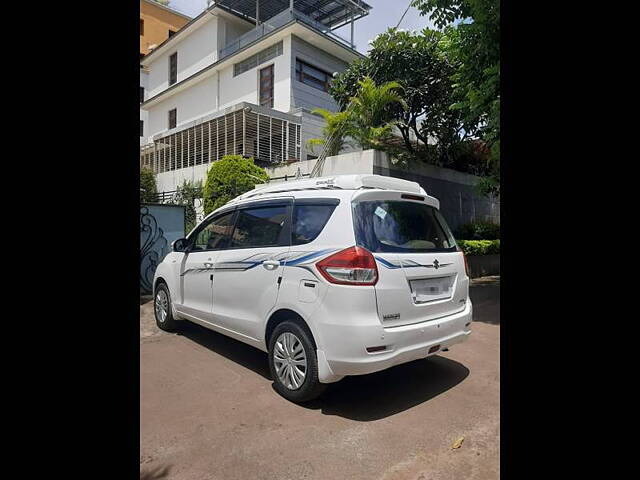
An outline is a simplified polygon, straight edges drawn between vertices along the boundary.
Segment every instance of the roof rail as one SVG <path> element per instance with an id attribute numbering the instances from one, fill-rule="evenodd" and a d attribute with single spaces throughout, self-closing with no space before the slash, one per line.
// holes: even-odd
<path id="1" fill-rule="evenodd" d="M 281 193 L 293 191 L 329 189 L 355 190 L 365 188 L 389 190 L 396 190 L 427 195 L 426 193 L 418 183 L 397 178 L 368 174 L 354 174 L 350 175 L 342 175 L 327 177 L 321 177 L 289 181 L 276 184 L 267 184 L 256 186 L 256 188 L 237 197 L 228 203 L 234 203 L 238 201 L 274 193 Z"/>

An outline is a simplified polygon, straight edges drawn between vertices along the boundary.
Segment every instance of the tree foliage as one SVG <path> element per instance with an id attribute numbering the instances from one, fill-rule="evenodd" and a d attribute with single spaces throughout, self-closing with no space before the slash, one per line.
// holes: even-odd
<path id="1" fill-rule="evenodd" d="M 265 183 L 270 179 L 268 175 L 264 169 L 254 164 L 253 158 L 244 158 L 239 155 L 227 155 L 218 161 L 212 163 L 207 173 L 207 178 L 203 189 L 204 211 L 207 214 L 222 206 L 234 198 L 254 188 L 256 184 Z"/>
<path id="2" fill-rule="evenodd" d="M 350 134 L 364 149 L 373 148 L 380 148 L 381 144 L 390 136 L 392 127 L 395 123 L 392 111 L 403 111 L 407 110 L 407 105 L 401 94 L 403 88 L 401 84 L 395 81 L 389 81 L 377 86 L 373 79 L 366 77 L 358 82 L 358 93 L 352 98 L 350 111 L 355 128 Z"/>
<path id="3" fill-rule="evenodd" d="M 490 156 L 492 173 L 484 182 L 484 191 L 499 194 L 500 135 L 500 0 L 413 0 L 412 5 L 428 16 L 439 27 L 444 29 L 444 34 L 447 40 L 443 45 L 446 54 L 457 66 L 453 77 L 455 103 L 451 106 L 462 113 L 466 124 L 472 126 L 474 131 L 486 142 L 491 152 Z"/>
<path id="4" fill-rule="evenodd" d="M 157 187 L 154 173 L 151 169 L 147 168 L 142 168 L 140 171 L 140 203 L 151 203 L 156 201 L 157 193 Z"/>
<path id="5" fill-rule="evenodd" d="M 452 154 L 452 149 L 463 140 L 468 131 L 463 124 L 461 113 L 450 109 L 453 91 L 451 79 L 456 67 L 447 56 L 444 48 L 446 40 L 441 32 L 428 30 L 418 33 L 391 28 L 370 42 L 371 47 L 366 57 L 351 64 L 347 70 L 336 76 L 329 91 L 341 107 L 345 108 L 355 93 L 359 80 L 369 75 L 377 83 L 395 81 L 401 85 L 403 105 L 396 103 L 390 107 L 388 113 L 395 123 L 403 138 L 405 149 L 416 156 L 420 147 L 412 138 L 417 138 L 425 147 L 427 143 L 435 144 L 438 149 L 435 156 L 443 158 L 433 163 L 447 164 Z"/>
<path id="6" fill-rule="evenodd" d="M 349 113 L 345 111 L 335 112 L 320 108 L 313 109 L 313 113 L 320 115 L 325 120 L 325 124 L 323 128 L 323 138 L 314 138 L 309 140 L 309 145 L 314 153 L 316 147 L 323 148 L 326 142 L 330 142 L 327 146 L 327 151 L 326 156 L 332 156 L 336 155 L 347 146 L 351 144 L 347 139 L 348 132 L 351 128 L 351 122 Z"/>
<path id="7" fill-rule="evenodd" d="M 183 183 L 176 188 L 176 193 L 173 198 L 173 203 L 177 205 L 181 205 L 185 206 L 185 216 L 186 232 L 190 231 L 195 227 L 197 219 L 196 210 L 196 201 L 202 197 L 202 181 L 192 182 L 184 179 Z"/>
<path id="8" fill-rule="evenodd" d="M 330 139 L 334 140 L 328 147 L 327 156 L 335 155 L 346 145 L 352 141 L 358 144 L 362 149 L 381 149 L 391 134 L 392 128 L 395 122 L 392 112 L 396 109 L 404 110 L 407 106 L 401 95 L 402 87 L 398 82 L 387 82 L 378 86 L 370 77 L 366 76 L 356 82 L 353 96 L 348 99 L 346 108 L 340 112 L 334 113 L 324 109 L 315 109 L 314 113 L 320 114 L 326 121 L 323 133 L 325 139 L 314 139 L 309 142 L 313 145 L 323 144 Z"/>

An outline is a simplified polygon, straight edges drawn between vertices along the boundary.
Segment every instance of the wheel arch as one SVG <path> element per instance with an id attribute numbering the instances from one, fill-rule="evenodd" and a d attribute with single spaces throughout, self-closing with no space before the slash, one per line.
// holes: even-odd
<path id="1" fill-rule="evenodd" d="M 307 330 L 316 349 L 318 348 L 316 336 L 310 324 L 297 312 L 288 308 L 280 308 L 271 314 L 265 326 L 264 336 L 263 340 L 268 351 L 270 338 L 277 326 L 285 321 L 293 321 L 298 324 L 303 328 Z"/>
<path id="2" fill-rule="evenodd" d="M 164 283 L 168 287 L 167 281 L 161 276 L 159 276 L 154 280 L 153 291 L 152 293 L 155 297 L 155 293 L 158 287 L 161 283 Z"/>

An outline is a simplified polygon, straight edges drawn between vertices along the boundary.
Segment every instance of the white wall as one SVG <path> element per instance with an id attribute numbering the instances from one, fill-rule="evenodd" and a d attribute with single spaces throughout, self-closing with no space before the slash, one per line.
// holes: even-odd
<path id="1" fill-rule="evenodd" d="M 326 158 L 323 170 L 322 176 L 329 176 L 351 174 L 373 174 L 374 165 L 380 162 L 382 153 L 374 150 L 367 150 L 342 154 Z M 296 162 L 285 166 L 271 167 L 266 168 L 269 177 L 273 179 L 270 183 L 279 183 L 286 180 L 278 178 L 288 176 L 288 181 L 292 180 L 299 168 L 302 174 L 310 174 L 318 160 L 314 160 Z"/>
<path id="2" fill-rule="evenodd" d="M 168 113 L 172 108 L 177 108 L 177 128 L 186 123 L 194 120 L 204 115 L 214 112 L 218 110 L 216 101 L 217 81 L 216 74 L 205 79 L 190 88 L 173 95 L 153 106 L 148 108 L 148 124 L 147 135 L 151 136 L 168 131 Z"/>
<path id="3" fill-rule="evenodd" d="M 177 83 L 185 79 L 218 60 L 218 51 L 230 41 L 249 30 L 253 27 L 241 20 L 236 21 L 210 15 L 210 18 L 203 19 L 204 23 L 198 28 L 192 32 L 183 34 L 184 38 L 177 37 L 170 45 L 169 49 L 152 59 L 148 67 L 150 71 L 149 78 L 149 98 L 168 88 L 169 56 L 178 51 L 178 63 Z"/>
<path id="4" fill-rule="evenodd" d="M 209 76 L 187 89 L 173 95 L 153 106 L 148 108 L 148 127 L 145 133 L 148 137 L 168 131 L 168 111 L 177 108 L 177 127 L 206 115 L 242 102 L 258 104 L 259 100 L 258 96 L 259 70 L 271 64 L 274 64 L 274 109 L 283 112 L 288 112 L 290 108 L 291 97 L 290 93 L 291 85 L 290 70 L 291 72 L 291 36 L 283 40 L 283 54 L 255 68 L 234 77 L 232 64 L 218 72 L 220 76 L 218 88 L 218 73 Z M 267 48 L 275 42 L 266 42 L 262 48 Z"/>
<path id="5" fill-rule="evenodd" d="M 322 176 L 329 176 L 345 174 L 373 174 L 374 164 L 382 163 L 383 153 L 372 150 L 344 154 L 326 158 Z M 177 186 L 182 185 L 184 180 L 195 181 L 200 180 L 204 183 L 209 165 L 205 164 L 161 173 L 156 175 L 157 188 L 158 192 L 163 192 L 175 191 Z M 286 166 L 272 167 L 267 167 L 266 171 L 271 178 L 288 175 L 290 180 L 294 177 L 299 166 L 303 175 L 311 172 L 317 160 L 306 161 L 296 162 Z M 272 183 L 278 183 L 285 180 L 272 180 Z"/>
<path id="6" fill-rule="evenodd" d="M 140 145 L 143 145 L 147 143 L 148 121 L 148 113 L 146 110 L 140 109 L 140 120 L 144 122 L 143 135 L 140 139 Z M 148 98 L 147 90 L 148 84 L 148 73 L 140 69 L 140 86 L 145 88 L 145 99 Z"/>
<path id="7" fill-rule="evenodd" d="M 177 81 L 181 81 L 208 65 L 216 61 L 218 48 L 217 33 L 218 18 L 212 17 L 208 22 L 192 33 L 182 39 L 176 38 L 169 49 L 152 60 L 148 67 L 150 72 L 149 77 L 149 97 L 152 97 L 169 87 L 168 81 L 169 67 L 169 58 L 173 53 L 178 52 L 177 68 L 178 66 Z"/>
<path id="8" fill-rule="evenodd" d="M 290 73 L 291 63 L 291 35 L 283 39 L 283 54 L 235 77 L 233 75 L 233 64 L 225 68 L 220 72 L 220 108 L 226 108 L 241 102 L 259 104 L 259 71 L 272 64 L 274 65 L 274 109 L 283 112 L 289 112 L 291 103 L 290 93 L 291 83 Z M 265 41 L 261 46 L 261 50 L 272 46 L 277 41 Z"/>
<path id="9" fill-rule="evenodd" d="M 185 180 L 193 182 L 201 180 L 203 185 L 204 185 L 209 164 L 204 164 L 157 174 L 156 175 L 157 192 L 166 192 L 175 191 L 178 186 L 182 185 Z"/>

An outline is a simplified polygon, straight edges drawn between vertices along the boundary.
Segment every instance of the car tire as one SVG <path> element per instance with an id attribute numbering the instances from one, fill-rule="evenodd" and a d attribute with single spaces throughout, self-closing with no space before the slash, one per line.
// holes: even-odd
<path id="1" fill-rule="evenodd" d="M 292 321 L 284 321 L 277 326 L 270 337 L 268 358 L 270 371 L 274 382 L 274 389 L 285 398 L 295 403 L 307 402 L 320 396 L 326 390 L 326 385 L 319 382 L 318 373 L 318 364 L 315 344 L 311 334 L 307 329 Z M 301 379 L 301 373 L 304 369 L 304 374 Z M 300 347 L 302 347 L 304 354 L 303 356 Z M 304 365 L 301 363 L 304 356 Z"/>
<path id="2" fill-rule="evenodd" d="M 171 298 L 168 287 L 165 283 L 160 283 L 156 289 L 154 297 L 154 313 L 156 321 L 156 325 L 162 330 L 169 332 L 174 332 L 178 330 L 179 326 L 179 322 L 175 320 L 173 316 Z"/>

